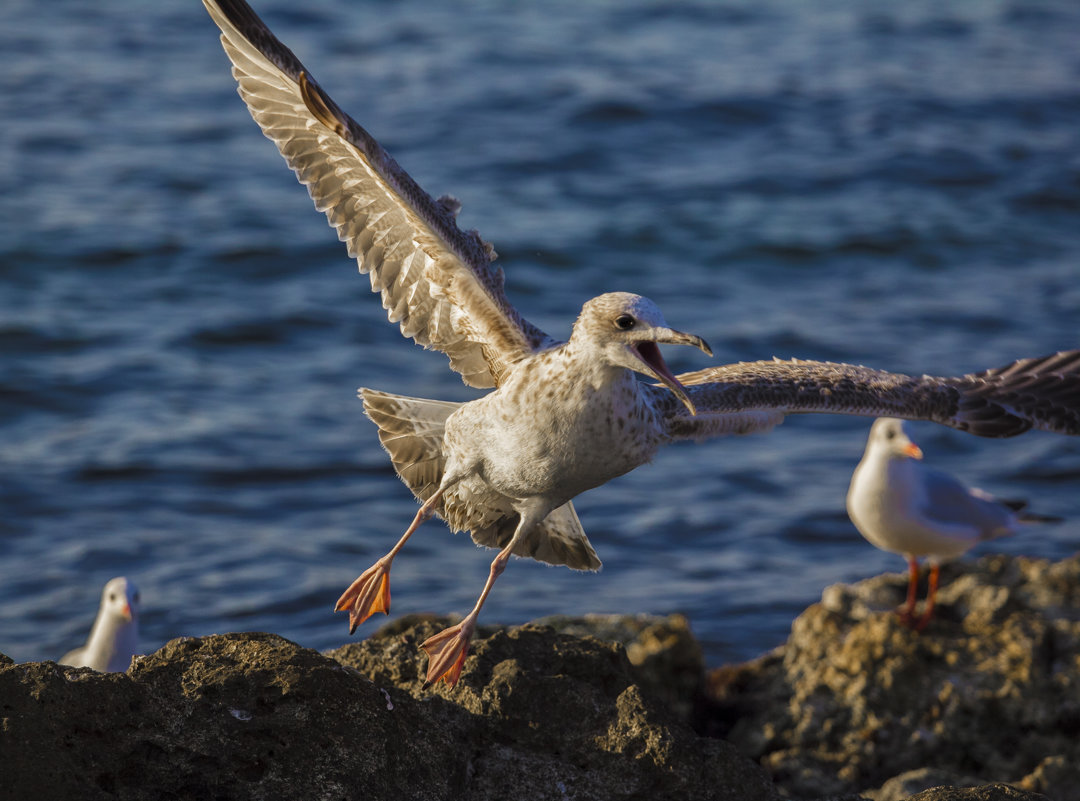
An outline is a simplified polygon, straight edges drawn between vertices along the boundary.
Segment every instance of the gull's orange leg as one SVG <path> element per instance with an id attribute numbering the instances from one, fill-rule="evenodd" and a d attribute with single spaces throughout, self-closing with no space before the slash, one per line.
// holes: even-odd
<path id="1" fill-rule="evenodd" d="M 923 613 L 915 626 L 916 630 L 922 631 L 930 620 L 932 616 L 935 606 L 936 593 L 938 586 L 940 568 L 938 564 L 933 564 L 929 573 L 927 598 Z"/>
<path id="2" fill-rule="evenodd" d="M 479 613 L 495 581 L 505 568 L 517 539 L 516 534 L 491 563 L 488 579 L 476 604 L 470 613 L 458 624 L 442 631 L 424 641 L 421 646 L 429 655 L 429 664 L 424 685 L 425 689 L 441 679 L 452 687 L 457 683 L 466 657 Z"/>
<path id="3" fill-rule="evenodd" d="M 444 489 L 440 487 L 418 510 L 412 522 L 404 534 L 390 551 L 364 572 L 348 587 L 335 604 L 335 611 L 349 611 L 350 634 L 371 615 L 378 612 L 388 613 L 390 606 L 389 571 L 394 557 L 423 522 L 430 519 L 442 497 Z"/>
<path id="4" fill-rule="evenodd" d="M 900 619 L 903 624 L 907 626 L 913 626 L 915 622 L 915 612 L 919 574 L 919 566 L 915 557 L 910 556 L 907 558 L 909 570 L 909 580 L 906 603 L 900 613 Z"/>

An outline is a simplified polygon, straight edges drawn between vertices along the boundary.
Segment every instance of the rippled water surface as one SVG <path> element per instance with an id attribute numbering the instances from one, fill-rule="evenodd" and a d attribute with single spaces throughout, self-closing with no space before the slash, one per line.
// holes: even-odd
<path id="1" fill-rule="evenodd" d="M 564 338 L 583 300 L 607 290 L 635 290 L 656 300 L 673 326 L 705 336 L 720 362 L 781 356 L 853 361 L 906 372 L 963 373 L 1080 344 L 1080 6 L 1071 1 L 861 2 L 374 2 L 261 0 L 255 7 L 318 79 L 433 194 L 457 194 L 463 227 L 475 227 L 498 248 L 512 302 L 543 329 Z M 0 11 L 0 485 L 0 650 L 18 660 L 54 658 L 82 641 L 107 578 L 126 573 L 144 590 L 143 646 L 150 651 L 174 636 L 265 629 L 319 649 L 346 641 L 346 620 L 329 612 L 341 589 L 395 540 L 414 513 L 354 395 L 359 385 L 455 401 L 475 397 L 437 355 L 402 339 L 326 224 L 239 101 L 213 25 L 198 1 L 13 2 Z M 714 663 L 752 657 L 783 641 L 793 617 L 829 584 L 902 568 L 901 560 L 864 544 L 844 513 L 844 492 L 869 428 L 866 419 L 806 415 L 765 436 L 672 446 L 648 466 L 579 498 L 577 510 L 605 566 L 596 576 L 516 560 L 493 591 L 483 619 L 512 623 L 552 613 L 684 611 Z M 1080 542 L 1080 441 L 1043 434 L 988 442 L 923 423 L 913 428 L 929 460 L 994 493 L 1029 497 L 1038 511 L 1071 519 L 993 544 L 1004 551 L 1062 558 Z M 491 554 L 431 522 L 394 564 L 394 613 L 467 611 L 481 587 Z M 676 371 L 708 366 L 698 351 L 669 349 Z"/>

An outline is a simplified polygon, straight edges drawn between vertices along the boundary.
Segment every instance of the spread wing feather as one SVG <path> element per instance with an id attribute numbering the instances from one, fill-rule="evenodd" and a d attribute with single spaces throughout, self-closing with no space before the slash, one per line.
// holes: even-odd
<path id="1" fill-rule="evenodd" d="M 699 414 L 692 417 L 680 401 L 664 387 L 652 387 L 658 408 L 665 418 L 670 439 L 698 439 L 730 432 L 721 424 L 730 413 L 769 412 L 779 415 L 798 413 L 834 413 L 876 417 L 883 416 L 932 421 L 983 437 L 1011 437 L 1033 429 L 1080 436 L 1080 349 L 1015 361 L 1002 367 L 959 377 L 910 376 L 845 364 L 797 360 L 738 363 L 678 375 Z M 775 417 L 764 419 L 761 428 L 779 422 Z"/>
<path id="2" fill-rule="evenodd" d="M 504 296 L 502 270 L 492 264 L 496 253 L 475 231 L 463 232 L 456 225 L 457 201 L 447 196 L 435 201 L 404 172 L 369 133 L 342 111 L 243 0 L 203 0 L 211 16 L 222 32 L 221 38 L 242 98 L 261 129 L 275 144 L 337 233 L 381 297 L 390 321 L 399 324 L 403 335 L 423 346 L 444 352 L 467 385 L 483 388 L 497 386 L 505 369 L 522 357 L 554 344 L 553 340 L 518 314 Z"/>

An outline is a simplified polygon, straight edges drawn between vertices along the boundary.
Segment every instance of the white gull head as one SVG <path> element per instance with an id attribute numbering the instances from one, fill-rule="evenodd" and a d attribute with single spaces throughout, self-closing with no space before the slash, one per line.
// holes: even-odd
<path id="1" fill-rule="evenodd" d="M 909 438 L 903 421 L 895 418 L 882 417 L 875 421 L 872 426 L 868 437 L 867 454 L 873 458 L 893 460 L 913 459 L 921 459 L 923 455 L 921 449 Z"/>
<path id="2" fill-rule="evenodd" d="M 100 609 L 102 614 L 112 618 L 119 623 L 133 623 L 138 616 L 140 605 L 140 594 L 134 582 L 126 577 L 118 577 L 110 580 L 105 586 L 102 593 Z"/>

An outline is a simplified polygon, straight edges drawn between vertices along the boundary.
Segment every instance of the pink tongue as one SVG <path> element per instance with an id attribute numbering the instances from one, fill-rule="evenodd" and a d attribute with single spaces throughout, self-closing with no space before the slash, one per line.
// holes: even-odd
<path id="1" fill-rule="evenodd" d="M 675 377 L 670 371 L 662 357 L 659 347 L 655 342 L 648 341 L 644 341 L 639 343 L 635 346 L 637 351 L 644 361 L 659 375 L 678 384 L 678 382 Z"/>

